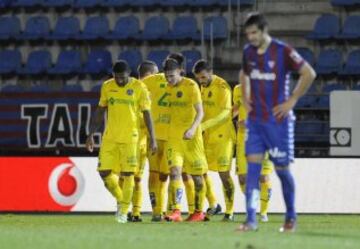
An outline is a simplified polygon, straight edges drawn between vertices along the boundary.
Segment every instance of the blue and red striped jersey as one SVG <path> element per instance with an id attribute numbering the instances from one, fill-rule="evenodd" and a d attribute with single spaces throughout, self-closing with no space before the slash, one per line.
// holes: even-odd
<path id="1" fill-rule="evenodd" d="M 299 71 L 304 62 L 303 58 L 294 49 L 284 42 L 274 39 L 273 38 L 265 53 L 261 54 L 257 53 L 257 47 L 248 44 L 244 47 L 243 56 L 243 71 L 250 79 L 251 99 L 252 103 L 251 105 L 252 109 L 248 116 L 252 121 L 271 122 L 275 122 L 277 121 L 272 112 L 273 107 L 284 102 L 288 99 L 290 92 L 290 73 L 293 71 Z"/>

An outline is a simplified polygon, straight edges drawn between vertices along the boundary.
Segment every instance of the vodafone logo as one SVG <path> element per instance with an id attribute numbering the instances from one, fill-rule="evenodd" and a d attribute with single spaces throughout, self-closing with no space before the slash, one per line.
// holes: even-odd
<path id="1" fill-rule="evenodd" d="M 85 182 L 84 178 L 81 172 L 74 164 L 70 163 L 64 163 L 57 166 L 52 172 L 49 178 L 49 186 L 48 184 L 50 194 L 54 201 L 60 205 L 65 206 L 70 206 L 76 204 L 77 202 L 84 192 Z"/>

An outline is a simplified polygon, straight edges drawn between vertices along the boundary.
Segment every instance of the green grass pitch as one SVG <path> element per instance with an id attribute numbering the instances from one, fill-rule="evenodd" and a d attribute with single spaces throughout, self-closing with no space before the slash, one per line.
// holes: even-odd
<path id="1" fill-rule="evenodd" d="M 221 222 L 222 216 L 213 217 L 211 222 L 197 223 L 151 223 L 148 215 L 144 216 L 144 222 L 138 223 L 119 224 L 115 222 L 113 215 L 36 215 L 0 214 L 0 249 L 7 249 L 63 249 L 67 248 L 82 249 L 105 249 L 109 248 L 124 249 L 132 248 L 137 249 L 226 249 L 340 249 L 360 249 L 360 215 L 299 215 L 299 222 L 297 232 L 293 234 L 282 234 L 277 231 L 282 223 L 283 217 L 279 215 L 269 215 L 270 223 L 260 224 L 260 231 L 242 234 L 233 231 L 245 217 L 237 214 L 235 223 L 227 223 Z"/>

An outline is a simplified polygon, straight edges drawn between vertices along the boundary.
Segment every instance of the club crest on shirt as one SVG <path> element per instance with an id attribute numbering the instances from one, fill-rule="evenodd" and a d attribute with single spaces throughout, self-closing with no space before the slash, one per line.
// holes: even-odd
<path id="1" fill-rule="evenodd" d="M 131 96 L 131 94 L 132 96 L 134 92 L 133 89 L 128 89 L 127 91 L 127 95 Z"/>
<path id="2" fill-rule="evenodd" d="M 273 69 L 275 65 L 275 61 L 269 61 L 268 64 L 271 69 Z"/>
<path id="3" fill-rule="evenodd" d="M 209 91 L 208 96 L 208 98 L 212 97 L 212 93 L 213 92 Z"/>
<path id="4" fill-rule="evenodd" d="M 184 94 L 180 91 L 179 90 L 176 94 L 177 98 L 181 98 L 183 95 Z"/>

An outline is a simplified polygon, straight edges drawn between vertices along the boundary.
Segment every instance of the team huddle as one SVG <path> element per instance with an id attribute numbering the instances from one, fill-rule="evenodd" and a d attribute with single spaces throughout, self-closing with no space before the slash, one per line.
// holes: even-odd
<path id="1" fill-rule="evenodd" d="M 117 61 L 113 67 L 113 78 L 104 82 L 101 88 L 99 104 L 91 123 L 90 134 L 87 140 L 87 149 L 93 151 L 93 134 L 103 123 L 106 112 L 106 124 L 100 149 L 98 171 L 108 190 L 117 201 L 116 220 L 120 223 L 141 221 L 142 188 L 141 184 L 145 161 L 149 161 L 149 177 L 148 182 L 150 199 L 152 207 L 152 222 L 166 221 L 182 222 L 181 205 L 185 187 L 189 215 L 185 220 L 190 222 L 207 221 L 213 215 L 221 212 L 222 208 L 218 203 L 211 177 L 206 173 L 210 170 L 218 173 L 222 183 L 225 206 L 223 221 L 233 221 L 234 193 L 235 185 L 230 175 L 232 168 L 232 159 L 236 148 L 236 172 L 242 192 L 246 195 L 247 220 L 237 229 L 242 232 L 257 230 L 256 210 L 260 204 L 260 220 L 266 222 L 271 190 L 269 175 L 275 170 L 281 182 L 286 208 L 285 222 L 281 231 L 295 231 L 296 215 L 294 206 L 295 190 L 293 178 L 288 168 L 293 159 L 293 135 L 294 117 L 291 111 L 299 97 L 304 94 L 312 82 L 315 75 L 311 67 L 288 45 L 270 37 L 267 32 L 267 24 L 263 15 L 256 13 L 249 16 L 245 23 L 245 30 L 249 43 L 244 50 L 243 67 L 240 73 L 240 83 L 232 90 L 226 80 L 214 74 L 210 64 L 204 60 L 197 61 L 192 69 L 195 80 L 184 76 L 185 59 L 181 54 L 172 53 L 164 60 L 161 74 L 154 62 L 144 61 L 138 68 L 139 79 L 130 77 L 130 69 L 126 61 Z M 298 84 L 290 97 L 288 75 L 291 71 L 297 71 L 300 76 Z M 206 200 L 210 206 L 205 210 Z M 236 118 L 236 129 L 232 122 Z"/>

